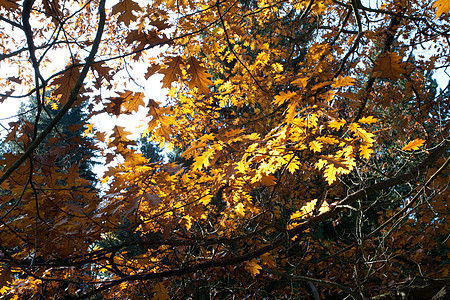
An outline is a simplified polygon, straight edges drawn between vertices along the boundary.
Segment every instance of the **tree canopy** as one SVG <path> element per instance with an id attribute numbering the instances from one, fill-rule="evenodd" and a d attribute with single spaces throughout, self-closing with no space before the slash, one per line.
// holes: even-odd
<path id="1" fill-rule="evenodd" d="M 0 0 L 0 106 L 15 100 L 34 101 L 36 108 L 22 117 L 12 119 L 2 142 L 11 146 L 2 150 L 0 176 L 0 295 L 6 299 L 140 299 L 317 298 L 392 299 L 401 295 L 414 299 L 442 294 L 449 283 L 448 233 L 449 95 L 449 0 L 338 1 L 334 0 L 196 0 L 113 1 L 99 0 Z M 147 113 L 140 149 L 127 128 L 117 125 L 110 131 L 102 131 L 95 120 L 135 114 L 139 111 Z M 86 176 L 86 164 L 94 153 L 102 157 L 106 172 L 97 184 Z M 161 102 L 144 83 L 159 75 L 168 96 Z M 166 163 L 153 145 L 175 150 L 177 157 Z M 78 163 L 62 164 L 69 153 L 76 153 Z M 82 107 L 83 117 L 73 118 Z"/>

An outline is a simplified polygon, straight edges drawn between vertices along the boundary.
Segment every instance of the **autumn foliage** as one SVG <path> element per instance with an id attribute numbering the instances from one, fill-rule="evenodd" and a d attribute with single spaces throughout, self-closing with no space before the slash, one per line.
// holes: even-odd
<path id="1" fill-rule="evenodd" d="M 431 298 L 449 284 L 448 217 L 449 78 L 444 71 L 449 65 L 449 1 L 443 0 L 336 1 L 202 0 L 107 1 L 103 0 L 0 0 L 0 106 L 37 99 L 31 113 L 15 115 L 4 125 L 0 171 L 0 296 L 6 299 L 298 299 L 307 298 L 360 299 L 406 295 L 410 299 Z M 103 132 L 98 120 L 136 114 L 139 110 L 147 113 L 144 126 L 137 130 L 166 150 L 181 149 L 182 154 L 173 162 L 149 160 L 140 153 L 130 129 L 119 124 Z M 81 175 L 94 154 L 107 171 L 97 180 Z M 159 77 L 167 93 L 166 99 L 154 99 L 146 81 Z M 64 116 L 81 106 L 88 117 L 61 129 Z"/>

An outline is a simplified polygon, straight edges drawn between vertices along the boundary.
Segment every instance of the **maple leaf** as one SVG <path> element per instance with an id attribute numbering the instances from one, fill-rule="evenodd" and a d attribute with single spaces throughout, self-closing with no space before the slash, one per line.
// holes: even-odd
<path id="1" fill-rule="evenodd" d="M 401 74 L 406 73 L 402 63 L 402 58 L 398 54 L 394 52 L 395 53 L 384 53 L 379 56 L 375 61 L 375 65 L 373 71 L 376 77 L 397 80 L 400 78 Z"/>
<path id="2" fill-rule="evenodd" d="M 170 88 L 172 83 L 178 80 L 178 76 L 182 77 L 182 72 L 180 66 L 180 65 L 184 65 L 184 64 L 181 57 L 179 56 L 175 56 L 177 57 L 172 57 L 169 59 L 169 63 L 167 67 L 158 71 L 160 73 L 164 74 L 164 78 L 162 80 L 163 86 L 161 87 L 166 88 Z"/>
<path id="3" fill-rule="evenodd" d="M 200 92 L 203 93 L 208 93 L 209 91 L 208 85 L 212 85 L 214 83 L 207 77 L 211 77 L 210 76 L 209 74 L 205 72 L 206 70 L 200 63 L 196 58 L 191 56 L 188 61 L 189 67 L 187 71 L 187 73 L 191 75 L 191 78 L 189 82 L 189 86 L 192 88 L 197 87 Z"/>
<path id="4" fill-rule="evenodd" d="M 422 139 L 415 139 L 407 144 L 407 145 L 402 148 L 403 151 L 414 150 L 418 150 L 426 141 Z"/>
<path id="5" fill-rule="evenodd" d="M 445 13 L 445 14 L 449 15 L 450 7 L 450 1 L 448 0 L 437 0 L 433 5 L 433 7 L 438 9 L 436 12 L 436 19 Z"/>
<path id="6" fill-rule="evenodd" d="M 129 26 L 131 21 L 135 21 L 137 18 L 137 16 L 133 14 L 133 11 L 140 11 L 143 9 L 139 6 L 140 5 L 132 0 L 122 0 L 112 7 L 112 14 L 120 14 L 118 18 L 118 21 L 122 21 L 125 25 Z"/>
<path id="7" fill-rule="evenodd" d="M 261 272 L 259 271 L 263 268 L 259 265 L 258 260 L 254 259 L 245 263 L 245 267 L 249 272 L 252 276 L 255 276 Z"/>
<path id="8" fill-rule="evenodd" d="M 299 163 L 298 159 L 295 159 L 293 160 L 288 164 L 287 169 L 291 174 L 295 173 L 296 170 L 299 169 L 300 165 L 300 161 Z"/>
<path id="9" fill-rule="evenodd" d="M 164 286 L 161 282 L 159 282 L 154 286 L 152 290 L 155 294 L 152 299 L 155 300 L 170 300 L 167 289 Z"/>

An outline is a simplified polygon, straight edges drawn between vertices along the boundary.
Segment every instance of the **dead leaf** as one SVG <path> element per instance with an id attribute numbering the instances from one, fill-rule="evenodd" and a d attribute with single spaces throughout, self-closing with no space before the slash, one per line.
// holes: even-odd
<path id="1" fill-rule="evenodd" d="M 394 52 L 395 53 L 383 53 L 376 59 L 375 64 L 373 71 L 375 73 L 375 77 L 387 79 L 398 80 L 403 73 L 406 73 L 402 62 L 402 58 L 398 54 Z"/>

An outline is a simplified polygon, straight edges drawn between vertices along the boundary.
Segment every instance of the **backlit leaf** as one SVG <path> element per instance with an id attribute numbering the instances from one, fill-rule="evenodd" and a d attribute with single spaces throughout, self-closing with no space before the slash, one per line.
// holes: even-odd
<path id="1" fill-rule="evenodd" d="M 206 72 L 206 68 L 204 68 L 196 58 L 191 56 L 188 61 L 189 67 L 187 71 L 187 73 L 191 75 L 191 78 L 189 82 L 189 84 L 190 88 L 197 87 L 201 93 L 208 93 L 209 91 L 208 85 L 212 85 L 214 83 L 210 80 L 209 79 L 210 75 Z"/>
<path id="2" fill-rule="evenodd" d="M 379 56 L 375 61 L 375 65 L 373 69 L 375 76 L 381 78 L 385 78 L 394 80 L 398 80 L 403 73 L 405 73 L 405 69 L 402 62 L 402 58 L 396 53 L 394 52 L 392 53 L 384 53 Z"/>
<path id="3" fill-rule="evenodd" d="M 426 141 L 422 139 L 416 139 L 412 141 L 411 141 L 405 146 L 401 149 L 404 151 L 411 150 L 418 150 Z"/>
<path id="4" fill-rule="evenodd" d="M 132 12 L 135 11 L 141 11 L 141 8 L 138 3 L 137 3 L 132 0 L 122 0 L 112 7 L 112 13 L 115 14 L 119 14 L 118 20 L 124 22 L 125 25 L 129 25 L 131 21 L 135 21 L 138 17 Z"/>
<path id="5" fill-rule="evenodd" d="M 171 58 L 170 57 L 169 64 L 166 68 L 159 70 L 159 73 L 164 74 L 164 78 L 162 80 L 163 86 L 161 87 L 166 88 L 170 88 L 171 84 L 179 79 L 177 78 L 182 75 L 180 65 L 183 65 L 183 62 L 180 56 L 176 56 Z"/>
<path id="6" fill-rule="evenodd" d="M 432 7 L 437 8 L 436 15 L 436 19 L 442 15 L 443 14 L 447 14 L 448 16 L 450 9 L 450 1 L 448 0 L 437 0 Z"/>
<path id="7" fill-rule="evenodd" d="M 245 267 L 249 273 L 253 276 L 255 276 L 261 272 L 259 271 L 263 268 L 259 265 L 258 260 L 254 259 L 245 263 Z"/>

